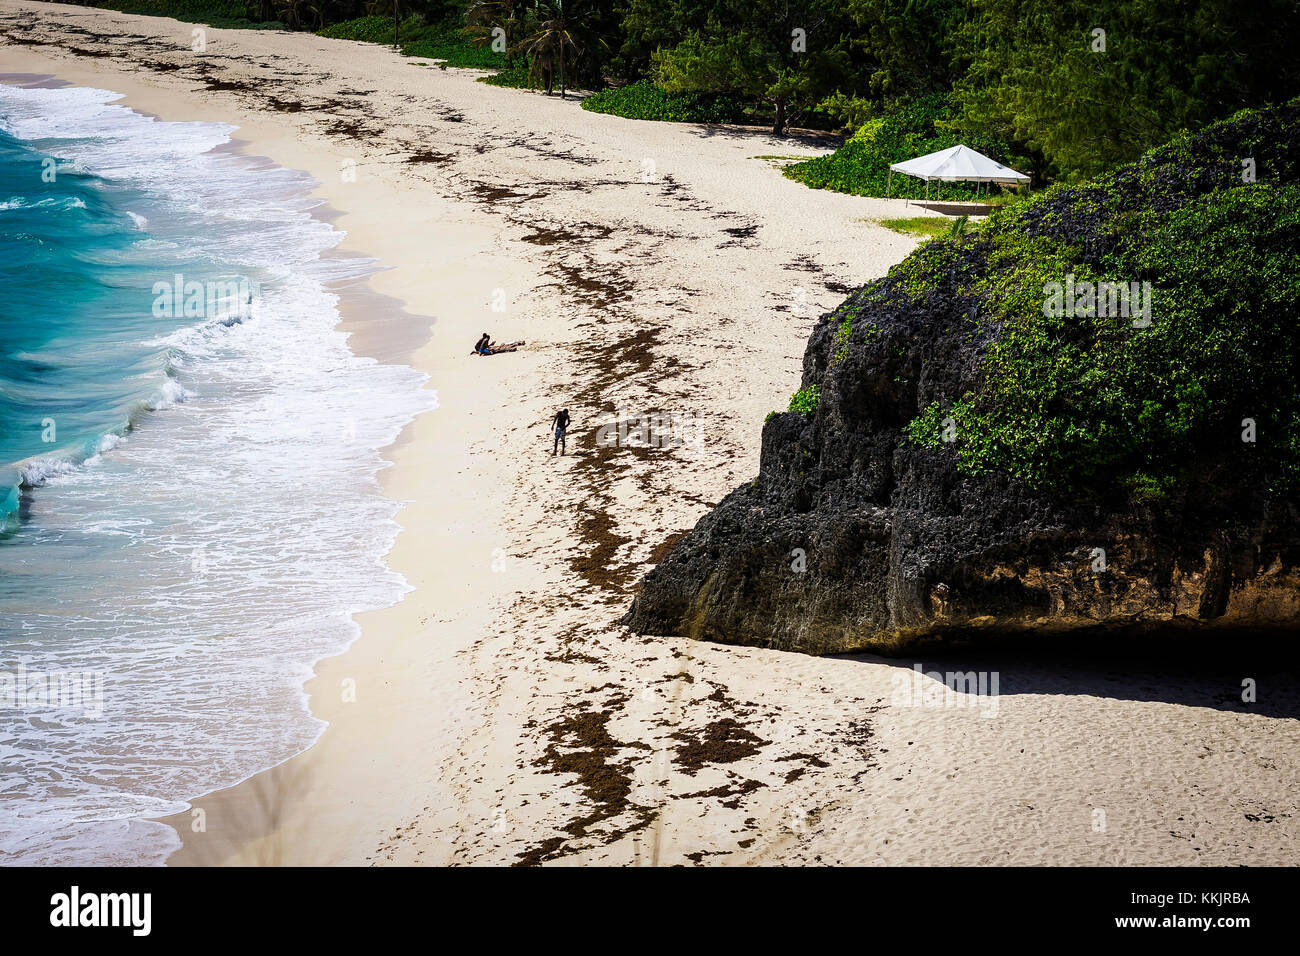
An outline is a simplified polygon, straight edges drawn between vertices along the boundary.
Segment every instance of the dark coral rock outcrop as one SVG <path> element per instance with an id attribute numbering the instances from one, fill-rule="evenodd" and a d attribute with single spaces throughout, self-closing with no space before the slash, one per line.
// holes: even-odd
<path id="1" fill-rule="evenodd" d="M 763 427 L 760 474 L 728 496 L 643 579 L 625 622 L 635 631 L 821 653 L 900 648 L 985 634 L 1293 629 L 1300 621 L 1300 528 L 1295 503 L 1300 481 L 1300 187 L 1300 106 L 1293 104 L 1235 118 L 1179 139 L 1092 183 L 1054 189 L 999 214 L 964 236 L 929 242 L 883 278 L 860 289 L 816 325 L 806 350 L 797 410 L 773 415 Z M 1086 283 L 1101 280 L 1135 290 L 1122 313 L 1085 301 Z M 1069 283 L 1074 301 L 1050 303 L 1056 282 Z"/>

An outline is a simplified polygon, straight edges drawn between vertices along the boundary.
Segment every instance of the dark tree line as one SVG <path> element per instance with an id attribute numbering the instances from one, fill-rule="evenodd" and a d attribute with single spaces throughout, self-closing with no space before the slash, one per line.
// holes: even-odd
<path id="1" fill-rule="evenodd" d="M 1249 106 L 1285 101 L 1300 94 L 1300 0 L 396 0 L 292 0 L 251 0 L 260 18 L 280 13 L 307 26 L 369 15 L 420 14 L 426 23 L 451 23 L 482 42 L 491 42 L 495 28 L 511 64 L 527 64 L 546 89 L 599 88 L 647 78 L 669 92 L 700 92 L 733 97 L 767 113 L 777 134 L 817 113 L 851 130 L 909 100 L 941 93 L 953 96 L 962 127 L 1023 147 L 1064 175 L 1089 174 L 1134 157 L 1183 129 L 1193 129 Z"/>

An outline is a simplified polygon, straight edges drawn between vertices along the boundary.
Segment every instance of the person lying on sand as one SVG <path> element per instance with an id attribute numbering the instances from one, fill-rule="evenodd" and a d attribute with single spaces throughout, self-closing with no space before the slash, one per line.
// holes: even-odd
<path id="1" fill-rule="evenodd" d="M 488 333 L 483 333 L 473 349 L 472 355 L 490 355 L 515 351 L 526 343 L 521 340 L 516 342 L 503 344 L 491 342 Z"/>

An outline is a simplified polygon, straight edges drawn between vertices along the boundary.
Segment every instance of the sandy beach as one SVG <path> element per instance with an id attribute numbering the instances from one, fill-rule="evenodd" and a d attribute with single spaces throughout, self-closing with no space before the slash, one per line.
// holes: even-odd
<path id="1" fill-rule="evenodd" d="M 782 139 L 751 129 L 640 122 L 582 111 L 577 100 L 484 86 L 475 71 L 448 69 L 377 46 L 283 32 L 206 30 L 197 54 L 191 24 L 52 4 L 5 0 L 0 3 L 0 73 L 48 75 L 125 94 L 125 105 L 166 119 L 231 122 L 243 150 L 315 176 L 332 222 L 348 236 L 340 252 L 374 258 L 380 268 L 348 313 L 354 350 L 426 372 L 438 406 L 415 420 L 388 453 L 384 492 L 404 505 L 390 564 L 412 588 L 400 605 L 358 616 L 363 634 L 344 655 L 321 661 L 307 686 L 312 712 L 330 725 L 311 749 L 237 785 L 192 799 L 193 811 L 166 819 L 184 842 L 171 865 L 367 865 L 1122 864 L 1293 865 L 1300 861 L 1300 696 L 1285 663 L 1257 653 L 1117 659 L 1107 647 L 1092 654 L 986 650 L 919 658 L 824 658 L 633 635 L 618 624 L 639 577 L 720 498 L 756 474 L 762 420 L 798 387 L 805 341 L 817 316 L 906 256 L 918 242 L 878 225 L 880 218 L 924 213 L 913 205 L 811 190 L 780 175 L 778 157 L 819 155 L 832 145 L 808 133 Z M 598 424 L 618 411 L 677 415 L 698 425 L 698 446 L 611 448 L 597 445 Z M 995 673 L 999 692 L 991 702 L 933 696 L 923 671 Z M 518 353 L 485 358 L 468 355 L 480 333 L 527 343 Z M 552 457 L 548 422 L 561 406 L 571 411 L 568 455 Z M 401 301 L 400 319 L 370 320 L 374 294 Z M 1257 682 L 1259 704 L 1241 707 L 1242 680 Z"/>

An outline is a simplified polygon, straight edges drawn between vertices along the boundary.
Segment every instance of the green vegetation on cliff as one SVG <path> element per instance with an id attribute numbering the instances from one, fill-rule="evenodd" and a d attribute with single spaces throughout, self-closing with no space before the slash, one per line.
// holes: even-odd
<path id="1" fill-rule="evenodd" d="M 1262 113 L 1246 112 L 1193 136 L 1187 134 L 1092 183 L 1054 189 L 1018 207 L 998 212 L 973 236 L 933 240 L 894 270 L 869 297 L 882 305 L 900 292 L 918 303 L 939 294 L 976 318 L 972 335 L 986 339 L 977 387 L 933 399 L 904 430 L 913 443 L 939 449 L 954 432 L 959 469 L 970 475 L 1002 468 L 1034 487 L 1095 487 L 1117 479 L 1143 498 L 1159 498 L 1174 488 L 1190 466 L 1234 449 L 1241 477 L 1265 473 L 1273 484 L 1292 488 L 1300 477 L 1300 334 L 1296 322 L 1300 292 L 1300 105 Z M 1248 159 L 1253 161 L 1258 181 L 1249 183 Z"/>
<path id="2" fill-rule="evenodd" d="M 820 400 L 820 385 L 810 385 L 799 388 L 792 396 L 788 407 L 788 411 L 810 416 L 815 414 Z"/>

